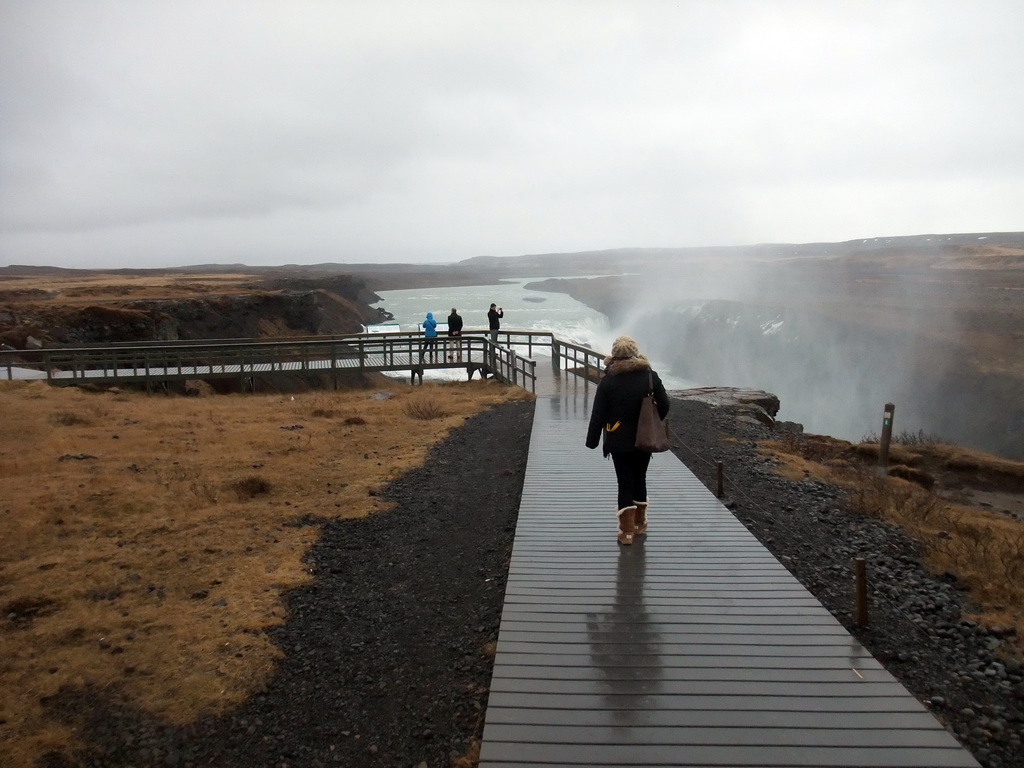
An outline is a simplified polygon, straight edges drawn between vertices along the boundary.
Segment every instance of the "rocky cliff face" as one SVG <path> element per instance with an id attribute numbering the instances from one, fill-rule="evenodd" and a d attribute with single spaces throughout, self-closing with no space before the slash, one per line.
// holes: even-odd
<path id="1" fill-rule="evenodd" d="M 359 280 L 346 275 L 314 280 L 281 280 L 251 286 L 252 291 L 180 298 L 118 300 L 86 305 L 63 304 L 58 295 L 39 302 L 38 297 L 0 304 L 0 342 L 21 349 L 31 345 L 30 336 L 44 346 L 100 344 L 131 341 L 218 339 L 353 333 L 361 332 L 363 324 L 389 319 L 388 313 L 369 307 L 369 302 L 380 300 Z"/>

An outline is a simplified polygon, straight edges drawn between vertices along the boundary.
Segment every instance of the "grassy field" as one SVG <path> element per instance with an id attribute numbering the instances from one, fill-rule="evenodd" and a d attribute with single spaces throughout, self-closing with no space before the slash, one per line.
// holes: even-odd
<path id="1" fill-rule="evenodd" d="M 298 394 L 182 397 L 52 388 L 39 382 L 0 382 L 0 479 L 2 483 L 0 557 L 0 766 L 26 766 L 47 750 L 74 743 L 74 733 L 46 715 L 45 703 L 63 686 L 124 684 L 141 707 L 180 723 L 229 707 L 261 687 L 279 656 L 264 630 L 285 620 L 282 593 L 311 578 L 303 559 L 318 529 L 293 523 L 304 516 L 358 517 L 386 510 L 377 490 L 409 468 L 423 463 L 428 448 L 471 415 L 495 403 L 531 395 L 491 381 L 412 387 L 395 382 L 389 399 L 374 399 L 372 389 Z"/>

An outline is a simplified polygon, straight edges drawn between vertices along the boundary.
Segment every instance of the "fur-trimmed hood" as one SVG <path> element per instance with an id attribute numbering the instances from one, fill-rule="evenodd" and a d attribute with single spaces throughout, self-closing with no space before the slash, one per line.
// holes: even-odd
<path id="1" fill-rule="evenodd" d="M 650 363 L 646 357 L 642 355 L 629 358 L 623 358 L 605 357 L 606 375 L 615 375 L 633 372 L 634 371 L 646 371 L 651 369 Z"/>

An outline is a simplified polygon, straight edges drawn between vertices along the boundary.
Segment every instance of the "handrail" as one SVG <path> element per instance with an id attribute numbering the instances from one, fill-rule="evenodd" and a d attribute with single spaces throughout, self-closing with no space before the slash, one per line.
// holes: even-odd
<path id="1" fill-rule="evenodd" d="M 330 340 L 339 341 L 362 338 L 397 338 L 402 337 L 423 339 L 423 331 L 388 331 L 376 333 L 320 334 L 296 336 L 259 338 L 225 338 L 189 340 L 181 339 L 133 341 L 129 342 L 112 342 L 95 346 L 95 348 L 166 347 L 236 344 L 259 344 L 271 342 L 325 341 Z M 498 339 L 517 338 L 516 345 L 529 345 L 550 346 L 551 331 L 516 331 L 498 330 Z M 463 336 L 484 336 L 492 333 L 487 329 L 473 329 L 465 328 L 462 332 Z M 438 339 L 450 338 L 441 332 Z M 548 344 L 542 341 L 542 337 L 548 337 Z"/>
<path id="2" fill-rule="evenodd" d="M 603 374 L 605 355 L 590 348 L 560 340 L 552 335 L 552 365 L 556 371 L 560 369 L 559 361 L 564 358 L 565 362 L 564 370 L 576 372 L 588 380 L 598 378 Z M 574 367 L 569 366 L 574 363 Z"/>
<path id="3" fill-rule="evenodd" d="M 223 341 L 170 342 L 159 345 L 149 343 L 75 347 L 59 347 L 34 350 L 0 350 L 0 378 L 46 378 L 49 382 L 62 384 L 140 381 L 147 382 L 200 378 L 259 377 L 271 374 L 328 372 L 334 375 L 345 368 L 363 371 L 410 370 L 422 380 L 423 369 L 466 368 L 471 378 L 474 371 L 489 373 L 502 380 L 535 391 L 537 362 L 531 358 L 533 347 L 554 345 L 551 333 L 501 331 L 498 338 L 506 344 L 493 344 L 486 330 L 472 331 L 462 337 L 463 360 L 431 359 L 422 359 L 423 334 L 407 332 L 268 339 L 238 339 Z M 528 346 L 530 358 L 516 351 L 517 346 Z M 442 349 L 453 337 L 439 337 L 438 342 Z"/>

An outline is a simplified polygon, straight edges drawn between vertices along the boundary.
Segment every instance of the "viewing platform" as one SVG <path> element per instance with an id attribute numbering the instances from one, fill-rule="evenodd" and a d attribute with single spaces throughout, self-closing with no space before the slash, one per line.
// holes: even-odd
<path id="1" fill-rule="evenodd" d="M 440 336 L 431 347 L 421 333 L 397 332 L 292 338 L 152 342 L 22 350 L 0 350 L 0 379 L 40 379 L 56 385 L 140 384 L 151 388 L 188 380 L 238 379 L 244 388 L 255 389 L 257 380 L 272 380 L 291 376 L 314 375 L 332 377 L 336 386 L 340 374 L 408 371 L 414 384 L 429 370 L 464 370 L 469 378 L 488 375 L 535 392 L 536 362 L 532 356 L 535 349 L 548 348 L 554 356 L 580 357 L 593 367 L 597 355 L 585 348 L 559 341 L 549 332 L 497 331 L 497 343 L 492 342 L 489 331 L 468 331 L 458 339 Z"/>

